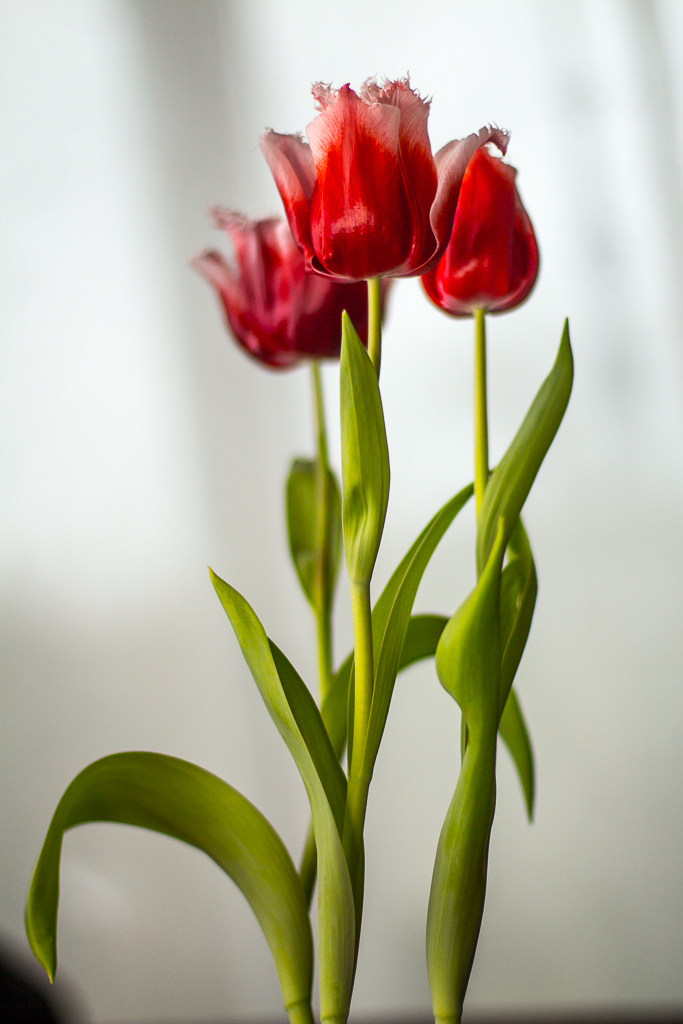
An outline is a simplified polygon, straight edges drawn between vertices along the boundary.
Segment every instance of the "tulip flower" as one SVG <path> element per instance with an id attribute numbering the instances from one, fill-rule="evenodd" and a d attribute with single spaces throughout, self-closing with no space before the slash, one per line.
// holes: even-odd
<path id="1" fill-rule="evenodd" d="M 433 157 L 427 131 L 429 104 L 410 88 L 408 80 L 386 81 L 383 86 L 369 79 L 357 95 L 347 84 L 336 90 L 318 83 L 312 91 L 320 113 L 306 129 L 308 144 L 299 136 L 279 134 L 269 129 L 259 143 L 275 179 L 293 235 L 309 268 L 320 274 L 349 281 L 422 275 L 439 260 L 449 239 L 463 175 L 474 152 L 491 139 L 504 151 L 507 135 L 498 129 L 484 128 L 477 134 L 449 144 Z"/>
<path id="2" fill-rule="evenodd" d="M 193 260 L 194 267 L 212 284 L 220 299 L 229 326 L 237 342 L 252 356 L 274 369 L 288 368 L 305 359 L 339 358 L 341 342 L 341 313 L 346 310 L 362 339 L 367 343 L 367 294 L 363 284 L 340 283 L 309 272 L 285 221 L 275 218 L 252 222 L 237 214 L 216 210 L 214 214 L 216 225 L 228 232 L 234 247 L 236 266 L 231 266 L 220 253 L 208 250 Z"/>
<path id="3" fill-rule="evenodd" d="M 526 300 L 535 284 L 539 267 L 539 252 L 532 225 L 520 199 L 515 183 L 516 170 L 493 155 L 485 148 L 480 148 L 473 156 L 464 174 L 450 241 L 440 261 L 421 278 L 426 294 L 441 309 L 452 316 L 472 316 L 476 309 L 494 313 L 511 310 Z"/>

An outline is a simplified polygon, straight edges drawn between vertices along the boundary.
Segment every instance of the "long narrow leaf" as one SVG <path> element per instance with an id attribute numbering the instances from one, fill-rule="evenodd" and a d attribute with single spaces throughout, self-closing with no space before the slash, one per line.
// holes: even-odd
<path id="1" fill-rule="evenodd" d="M 532 623 L 538 588 L 536 571 L 530 544 L 520 517 L 512 532 L 507 551 L 508 561 L 502 574 L 501 585 L 501 630 L 503 651 L 501 667 L 501 688 L 499 698 L 499 708 L 502 713 L 524 651 Z"/>
<path id="2" fill-rule="evenodd" d="M 33 877 L 26 909 L 26 927 L 31 948 L 52 979 L 56 969 L 56 937 L 61 849 L 64 832 L 78 825 L 99 821 L 119 822 L 160 832 L 192 845 L 207 854 L 233 879 L 251 905 L 267 940 L 276 965 L 285 1004 L 293 1020 L 309 1020 L 312 977 L 312 937 L 303 890 L 286 848 L 264 816 L 242 795 L 218 777 L 186 761 L 156 753 L 132 752 L 111 755 L 91 764 L 72 781 L 57 806 Z"/>
<path id="3" fill-rule="evenodd" d="M 535 793 L 535 772 L 533 752 L 529 735 L 514 687 L 509 693 L 499 725 L 499 734 L 507 746 L 516 768 L 522 788 L 529 820 L 533 820 Z"/>
<path id="4" fill-rule="evenodd" d="M 389 461 L 383 413 L 376 371 L 349 318 L 345 311 L 342 315 L 342 340 L 340 364 L 343 520 L 344 547 L 349 578 L 353 583 L 367 584 L 370 580 L 383 530 L 389 494 Z"/>
<path id="5" fill-rule="evenodd" d="M 446 626 L 437 648 L 436 665 L 440 682 L 461 708 L 468 731 L 468 740 L 456 789 L 439 840 L 430 895 L 427 928 L 427 965 L 435 1020 L 460 1021 L 463 1001 L 473 961 L 483 913 L 489 840 L 495 805 L 495 774 L 500 666 L 500 576 L 505 547 L 505 524 L 501 520 L 490 556 L 475 588 Z"/>
<path id="6" fill-rule="evenodd" d="M 214 586 L 232 625 L 246 661 L 268 709 L 292 755 L 302 777 L 310 802 L 318 856 L 318 934 L 319 938 L 321 1015 L 322 1021 L 337 1017 L 345 1021 L 349 1009 L 355 954 L 355 925 L 352 889 L 337 823 L 330 799 L 335 802 L 334 775 L 328 775 L 329 763 L 320 759 L 320 751 L 325 749 L 325 741 L 319 736 L 309 749 L 304 735 L 310 728 L 325 733 L 319 713 L 307 704 L 304 717 L 295 698 L 291 707 L 286 691 L 303 699 L 307 690 L 302 682 L 300 687 L 289 677 L 283 687 L 271 646 L 262 625 L 251 607 L 236 590 L 212 573 Z"/>
<path id="7" fill-rule="evenodd" d="M 477 543 L 477 565 L 480 572 L 487 560 L 497 532 L 499 518 L 503 518 L 507 525 L 506 543 L 516 523 L 540 467 L 564 416 L 572 389 L 573 377 L 573 360 L 567 320 L 565 322 L 558 354 L 553 368 L 539 390 L 522 424 L 505 454 L 498 464 L 488 482 L 478 520 Z"/>
<path id="8" fill-rule="evenodd" d="M 472 492 L 469 485 L 443 506 L 423 531 L 389 582 L 387 599 L 382 595 L 380 608 L 376 616 L 378 631 L 390 599 L 391 605 L 381 639 L 365 751 L 365 769 L 371 774 L 384 730 L 415 597 L 424 572 L 437 546 L 455 517 L 468 501 Z"/>

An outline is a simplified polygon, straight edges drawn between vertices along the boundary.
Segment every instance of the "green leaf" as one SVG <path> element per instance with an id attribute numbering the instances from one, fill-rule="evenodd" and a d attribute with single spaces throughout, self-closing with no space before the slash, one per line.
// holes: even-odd
<path id="1" fill-rule="evenodd" d="M 476 587 L 446 626 L 437 647 L 436 666 L 440 682 L 460 706 L 467 725 L 468 737 L 457 786 L 439 839 L 430 895 L 427 928 L 427 963 L 433 1010 L 436 1020 L 460 1021 L 464 997 L 473 961 L 483 913 L 489 840 L 495 805 L 495 771 L 501 655 L 500 632 L 500 592 L 501 570 L 505 549 L 505 521 L 500 519 L 494 545 Z"/>
<path id="2" fill-rule="evenodd" d="M 56 968 L 56 935 L 59 892 L 59 871 L 63 835 L 66 830 L 88 822 L 111 821 L 140 827 L 166 834 L 196 847 L 213 859 L 236 883 L 254 911 L 268 943 L 276 965 L 286 1008 L 292 1013 L 292 1019 L 301 1019 L 302 1003 L 310 1007 L 313 956 L 311 931 L 301 883 L 285 846 L 263 815 L 242 795 L 218 777 L 186 761 L 156 753 L 134 752 L 111 755 L 91 764 L 72 781 L 56 808 L 34 873 L 26 909 L 26 928 L 32 950 L 53 980 Z"/>
<path id="3" fill-rule="evenodd" d="M 501 570 L 505 549 L 505 522 L 500 519 L 494 547 L 476 586 L 446 625 L 437 647 L 435 662 L 437 674 L 442 685 L 460 706 L 470 735 L 496 734 L 499 719 L 498 706 L 501 661 L 500 606 Z"/>
<path id="4" fill-rule="evenodd" d="M 477 564 L 479 572 L 487 560 L 496 536 L 499 518 L 503 518 L 507 524 L 506 542 L 516 523 L 540 467 L 564 416 L 572 389 L 573 377 L 573 360 L 567 320 L 566 320 L 555 365 L 539 390 L 522 424 L 505 454 L 490 477 L 479 514 L 477 536 Z"/>
<path id="5" fill-rule="evenodd" d="M 522 657 L 529 634 L 534 612 L 538 588 L 535 564 L 526 532 L 520 517 L 513 529 L 507 549 L 507 563 L 502 573 L 501 586 L 501 629 L 503 652 L 501 668 L 501 689 L 498 706 L 502 712 Z"/>
<path id="6" fill-rule="evenodd" d="M 317 706 L 307 687 L 282 651 L 270 640 L 271 653 L 287 700 L 322 784 L 340 834 L 343 828 L 347 781 L 331 742 Z"/>
<path id="7" fill-rule="evenodd" d="M 352 584 L 367 584 L 371 578 L 385 521 L 389 489 L 389 461 L 383 413 L 376 372 L 346 312 L 342 316 L 342 339 L 340 367 L 342 468 L 342 512 L 344 543 L 348 575 Z"/>
<path id="8" fill-rule="evenodd" d="M 533 815 L 535 795 L 535 773 L 533 752 L 528 732 L 517 696 L 513 687 L 510 691 L 499 725 L 499 733 L 508 748 L 518 773 L 524 795 L 529 820 L 533 821 Z"/>
<path id="9" fill-rule="evenodd" d="M 399 663 L 399 672 L 418 661 L 434 656 L 438 642 L 448 620 L 446 616 L 427 614 L 420 614 L 410 617 Z"/>
<path id="10" fill-rule="evenodd" d="M 314 610 L 324 615 L 331 606 L 341 558 L 341 498 L 335 474 L 328 468 L 326 476 L 327 493 L 323 496 L 319 495 L 317 461 L 308 459 L 294 459 L 287 482 L 286 498 L 288 537 L 291 556 L 303 590 Z M 328 523 L 320 523 L 321 511 L 323 507 L 329 510 Z M 319 570 L 318 561 L 322 533 L 323 560 Z"/>
<path id="11" fill-rule="evenodd" d="M 379 643 L 375 648 L 379 648 L 376 665 L 375 679 L 365 751 L 365 767 L 368 772 L 372 771 L 385 726 L 395 682 L 399 669 L 412 609 L 420 582 L 433 553 L 457 514 L 471 497 L 473 487 L 467 486 L 443 506 L 421 533 L 391 578 L 373 611 L 373 635 L 377 629 Z"/>
<path id="12" fill-rule="evenodd" d="M 220 600 L 230 620 L 244 656 L 269 712 L 289 749 L 301 774 L 310 802 L 318 856 L 318 935 L 319 939 L 321 1016 L 324 1020 L 335 1016 L 345 1020 L 349 1009 L 354 966 L 355 946 L 354 905 L 350 878 L 342 847 L 338 823 L 333 804 L 338 812 L 337 795 L 339 765 L 334 756 L 335 769 L 331 768 L 329 756 L 331 749 L 318 711 L 307 689 L 281 653 L 278 662 L 283 669 L 284 681 L 280 676 L 274 653 L 278 649 L 271 645 L 259 620 L 251 607 L 239 593 L 212 572 L 211 577 Z"/>

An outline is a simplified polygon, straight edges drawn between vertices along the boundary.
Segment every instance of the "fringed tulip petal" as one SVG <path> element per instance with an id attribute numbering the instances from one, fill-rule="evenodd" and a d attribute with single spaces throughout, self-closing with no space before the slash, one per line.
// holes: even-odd
<path id="1" fill-rule="evenodd" d="M 317 261 L 312 264 L 314 268 L 340 278 L 356 280 L 382 276 L 404 261 L 410 252 L 412 237 L 409 206 L 402 180 L 399 151 L 400 112 L 397 107 L 381 104 L 366 104 L 345 84 L 333 98 L 327 93 L 320 115 L 307 127 L 317 178 L 311 205 L 311 235 Z"/>
<path id="2" fill-rule="evenodd" d="M 459 198 L 461 185 L 470 160 L 479 149 L 488 142 L 494 142 L 504 154 L 509 140 L 506 132 L 488 126 L 462 140 L 456 140 L 448 144 L 437 153 L 436 160 L 438 171 L 438 185 L 437 192 L 431 212 L 431 225 L 436 241 L 435 249 L 431 259 L 417 272 L 421 274 L 435 264 L 443 253 L 448 243 Z"/>
<path id="3" fill-rule="evenodd" d="M 259 146 L 269 166 L 282 200 L 292 234 L 309 267 L 315 256 L 311 241 L 310 220 L 310 206 L 316 181 L 316 173 L 310 146 L 299 135 L 283 135 L 268 129 L 259 139 Z"/>

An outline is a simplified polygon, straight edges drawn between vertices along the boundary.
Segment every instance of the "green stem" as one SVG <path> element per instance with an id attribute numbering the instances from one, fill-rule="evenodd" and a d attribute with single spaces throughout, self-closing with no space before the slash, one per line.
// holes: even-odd
<path id="1" fill-rule="evenodd" d="M 487 400 L 487 364 L 485 311 L 477 308 L 474 312 L 475 339 L 474 384 L 474 487 L 477 516 L 480 510 L 488 480 L 488 423 Z"/>
<path id="2" fill-rule="evenodd" d="M 374 674 L 372 624 L 370 597 L 370 585 L 350 582 L 351 602 L 354 636 L 354 694 L 353 739 L 349 772 L 343 842 L 353 888 L 356 916 L 356 945 L 359 940 L 363 898 L 363 833 L 370 778 L 365 769 L 365 750 L 373 688 Z"/>
<path id="3" fill-rule="evenodd" d="M 367 279 L 368 307 L 368 352 L 379 379 L 381 359 L 381 278 Z"/>
<path id="4" fill-rule="evenodd" d="M 364 758 L 364 751 L 372 697 L 374 674 L 372 624 L 369 583 L 350 583 L 352 617 L 354 637 L 354 704 L 352 761 L 350 767 L 350 776 L 359 775 Z"/>
<path id="5" fill-rule="evenodd" d="M 290 1005 L 286 1010 L 290 1024 L 316 1024 L 311 1005 L 310 1000 L 302 1000 L 303 1001 Z"/>
<path id="6" fill-rule="evenodd" d="M 463 1003 L 476 949 L 484 907 L 489 843 L 495 805 L 496 727 L 487 729 L 484 735 L 470 737 L 457 785 L 439 840 L 430 895 L 427 925 L 427 965 L 435 1021 L 445 1024 L 460 1024 Z"/>
<path id="7" fill-rule="evenodd" d="M 329 534 L 332 527 L 331 519 L 333 511 L 330 505 L 329 465 L 322 379 L 319 362 L 314 360 L 310 363 L 315 421 L 316 447 L 316 505 L 318 516 L 318 525 L 316 549 L 316 605 L 315 609 L 317 636 L 317 646 L 321 704 L 328 692 L 332 681 L 332 629 L 328 574 L 330 570 L 328 553 L 329 545 Z M 317 873 L 317 853 L 314 829 L 311 821 L 308 829 L 299 871 L 306 898 L 310 907 Z"/>
<path id="8" fill-rule="evenodd" d="M 319 361 L 312 361 L 311 369 L 314 403 L 317 452 L 316 467 L 316 501 L 318 516 L 318 528 L 316 558 L 316 615 L 318 659 L 321 699 L 325 698 L 331 684 L 332 674 L 332 630 L 328 575 L 330 571 L 328 552 L 331 523 L 330 491 L 328 483 L 329 466 L 322 382 Z"/>

